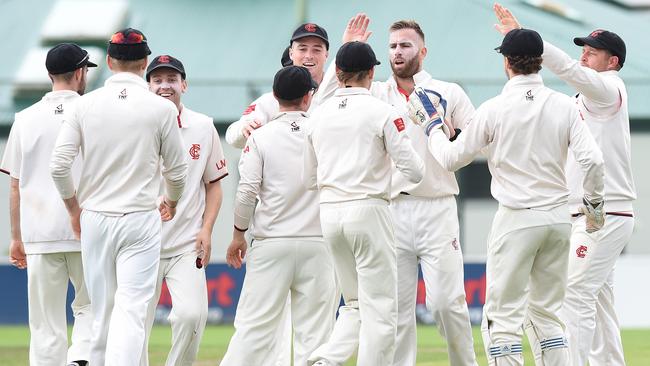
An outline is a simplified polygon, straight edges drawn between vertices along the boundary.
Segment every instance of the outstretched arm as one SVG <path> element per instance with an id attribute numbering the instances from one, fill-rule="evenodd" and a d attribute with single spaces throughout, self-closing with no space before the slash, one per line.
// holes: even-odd
<path id="1" fill-rule="evenodd" d="M 355 41 L 363 42 L 365 43 L 372 34 L 372 32 L 367 30 L 370 20 L 364 13 L 360 13 L 350 19 L 346 28 L 343 35 L 342 42 L 345 43 Z"/>

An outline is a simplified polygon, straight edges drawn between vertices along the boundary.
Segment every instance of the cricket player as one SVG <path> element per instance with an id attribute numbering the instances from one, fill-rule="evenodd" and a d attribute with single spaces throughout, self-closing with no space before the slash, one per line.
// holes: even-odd
<path id="1" fill-rule="evenodd" d="M 61 43 L 49 50 L 45 62 L 52 85 L 52 91 L 46 94 L 39 102 L 16 114 L 9 136 L 2 161 L 0 171 L 10 176 L 10 219 L 11 231 L 10 262 L 19 269 L 27 269 L 30 337 L 30 366 L 59 366 L 67 363 L 71 366 L 85 366 L 89 358 L 92 316 L 88 294 L 84 283 L 80 244 L 73 234 L 64 206 L 59 198 L 49 172 L 50 157 L 62 122 L 71 114 L 76 100 L 85 91 L 87 67 L 97 67 L 89 59 L 88 52 L 73 43 Z M 68 347 L 65 305 L 69 279 L 72 283 L 76 293 L 71 307 L 75 318 L 72 334 L 72 344 Z M 76 181 L 79 177 L 79 162 L 75 162 L 73 176 Z M 37 216 L 45 219 L 36 221 Z"/>
<path id="2" fill-rule="evenodd" d="M 627 90 L 618 73 L 625 63 L 626 47 L 624 42 L 616 33 L 598 28 L 587 36 L 574 38 L 574 43 L 583 48 L 580 59 L 576 60 L 548 42 L 544 43 L 543 65 L 578 91 L 575 101 L 590 131 L 603 153 L 606 171 L 604 208 L 607 216 L 604 228 L 595 235 L 588 233 L 586 217 L 578 211 L 582 194 L 580 182 L 583 177 L 575 158 L 570 155 L 567 167 L 567 178 L 571 194 L 569 200 L 571 213 L 574 218 L 569 255 L 568 287 L 561 315 L 566 324 L 572 361 L 571 365 L 582 366 L 588 363 L 593 366 L 606 365 L 625 365 L 623 349 L 618 321 L 614 306 L 614 269 L 616 261 L 624 248 L 630 241 L 634 227 L 633 202 L 636 198 L 631 162 L 631 146 Z M 501 32 L 521 27 L 513 15 L 506 9 L 496 3 L 495 9 Z"/>
<path id="3" fill-rule="evenodd" d="M 424 176 L 424 163 L 414 150 L 406 133 L 404 121 L 393 107 L 371 96 L 369 91 L 374 75 L 374 67 L 379 64 L 370 46 L 362 42 L 347 42 L 338 50 L 336 57 L 336 72 L 340 87 L 332 97 L 313 113 L 307 135 L 307 149 L 305 153 L 305 177 L 307 185 L 320 191 L 321 224 L 324 238 L 333 255 L 337 276 L 346 307 L 340 314 L 330 341 L 317 349 L 309 358 L 317 365 L 337 365 L 345 363 L 345 359 L 336 359 L 340 341 L 349 334 L 359 332 L 358 340 L 359 344 L 357 364 L 379 366 L 392 364 L 394 354 L 397 319 L 397 272 L 393 226 L 388 207 L 391 187 L 391 160 L 410 182 L 419 183 Z"/>
<path id="4" fill-rule="evenodd" d="M 306 23 L 301 25 L 294 31 L 290 40 L 289 55 L 289 60 L 282 58 L 282 66 L 288 66 L 284 63 L 291 61 L 293 65 L 306 67 L 310 72 L 312 77 L 319 86 L 314 96 L 308 112 L 312 111 L 325 100 L 332 96 L 337 87 L 336 79 L 334 75 L 335 69 L 331 64 L 325 73 L 324 70 L 329 52 L 329 44 L 328 35 L 325 29 L 314 23 Z M 273 97 L 273 93 L 269 92 L 262 95 L 248 106 L 240 119 L 229 126 L 226 132 L 226 141 L 231 145 L 238 148 L 243 148 L 247 138 L 253 130 L 265 124 L 277 114 L 279 107 L 277 100 Z M 365 41 L 370 34 L 366 32 L 368 23 L 364 14 L 358 14 L 349 21 L 343 43 L 356 40 Z M 326 79 L 328 83 L 321 83 Z"/>
<path id="5" fill-rule="evenodd" d="M 142 77 L 147 66 L 147 57 L 150 53 L 146 37 L 138 30 L 128 28 L 114 33 L 108 44 L 107 63 L 113 74 L 102 87 L 77 99 L 75 111 L 63 122 L 54 150 L 50 166 L 52 177 L 69 213 L 74 231 L 81 239 L 84 275 L 90 296 L 94 318 L 90 360 L 90 365 L 122 366 L 139 365 L 145 341 L 145 323 L 148 306 L 155 294 L 161 247 L 161 219 L 170 220 L 175 215 L 175 208 L 184 188 L 187 168 L 186 153 L 182 143 L 177 121 L 178 111 L 173 103 L 149 92 L 147 84 Z M 71 163 L 81 150 L 84 163 L 78 188 L 74 183 L 71 174 Z M 156 199 L 159 192 L 161 158 L 166 193 L 157 209 Z"/>
<path id="6" fill-rule="evenodd" d="M 335 318 L 334 309 L 339 299 L 332 295 L 337 289 L 332 261 L 322 237 L 319 217 L 318 192 L 308 191 L 302 181 L 302 169 L 305 125 L 309 123 L 306 114 L 317 86 L 306 67 L 289 66 L 278 71 L 274 78 L 273 93 L 280 107 L 279 114 L 267 124 L 253 132 L 249 137 L 239 162 L 240 179 L 235 202 L 233 240 L 227 251 L 227 264 L 240 269 L 244 255 L 248 255 L 245 279 L 235 318 L 235 331 L 221 365 L 226 366 L 269 365 L 269 360 L 275 360 L 273 338 L 281 326 L 287 295 L 290 295 L 294 358 L 293 366 L 308 366 L 307 358 L 318 346 L 326 341 L 332 329 Z M 244 237 L 244 231 L 252 229 L 253 240 L 249 247 Z M 260 200 L 255 207 L 256 196 Z"/>
<path id="7" fill-rule="evenodd" d="M 471 326 L 465 296 L 462 252 L 459 239 L 459 228 L 455 196 L 460 192 L 454 174 L 441 167 L 427 149 L 426 137 L 422 129 L 404 117 L 406 131 L 416 151 L 425 163 L 425 175 L 421 182 L 414 184 L 407 181 L 397 168 L 393 169 L 390 207 L 395 229 L 398 277 L 398 324 L 394 366 L 415 366 L 417 350 L 417 334 L 415 313 L 418 277 L 418 262 L 421 266 L 426 288 L 427 306 L 432 312 L 441 333 L 447 342 L 450 365 L 476 365 Z M 446 112 L 445 121 L 454 135 L 465 128 L 474 111 L 472 103 L 459 85 L 434 79 L 422 66 L 427 53 L 424 33 L 418 23 L 412 20 L 401 20 L 393 23 L 389 29 L 389 59 L 393 74 L 385 82 L 373 81 L 370 91 L 372 95 L 394 106 L 401 115 L 408 116 L 407 103 L 416 85 L 436 93 Z"/>
<path id="8" fill-rule="evenodd" d="M 294 65 L 306 67 L 310 72 L 312 78 L 319 86 L 313 96 L 308 112 L 313 110 L 328 97 L 332 95 L 337 87 L 337 83 L 334 75 L 335 69 L 332 64 L 326 73 L 324 70 L 329 52 L 329 42 L 328 35 L 325 29 L 315 23 L 306 23 L 297 27 L 290 38 L 288 50 L 283 55 L 281 60 L 282 66 L 286 66 L 290 63 Z M 231 145 L 238 148 L 243 148 L 250 133 L 265 124 L 279 113 L 279 104 L 271 91 L 261 96 L 246 108 L 241 118 L 229 126 L 226 132 L 226 141 Z M 285 312 L 285 326 L 284 331 L 280 330 L 276 338 L 278 342 L 278 349 L 276 353 L 278 357 L 277 366 L 283 366 L 290 363 L 291 329 L 288 308 Z M 359 14 L 349 20 L 346 32 L 347 38 L 343 38 L 344 42 L 355 40 L 365 40 L 369 35 L 366 31 L 368 23 L 364 21 L 365 16 Z M 328 80 L 327 84 L 322 82 L 323 79 Z M 286 305 L 290 307 L 290 299 Z M 332 295 L 336 297 L 341 297 L 337 294 Z"/>
<path id="9" fill-rule="evenodd" d="M 172 328 L 172 345 L 165 365 L 191 365 L 196 359 L 207 318 L 208 304 L 205 270 L 210 258 L 212 230 L 222 202 L 223 195 L 220 181 L 229 174 L 218 134 L 210 117 L 191 110 L 182 104 L 181 98 L 187 89 L 186 73 L 182 62 L 176 58 L 168 55 L 159 55 L 149 65 L 145 75 L 150 91 L 173 102 L 178 109 L 177 126 L 180 129 L 185 153 L 188 159 L 188 171 L 183 197 L 176 209 L 176 214 L 173 219 L 162 224 L 162 246 L 155 295 L 149 305 L 147 319 L 147 339 L 154 321 L 156 308 L 164 279 L 170 292 L 173 306 L 169 318 Z M 145 348 L 141 365 L 148 365 L 148 356 Z"/>
<path id="10" fill-rule="evenodd" d="M 489 365 L 523 365 L 521 338 L 525 321 L 531 324 L 536 336 L 533 346 L 542 350 L 542 359 L 537 361 L 537 365 L 569 365 L 569 355 L 562 321 L 558 318 L 566 286 L 570 228 L 568 197 L 564 169 L 569 149 L 573 152 L 583 172 L 584 201 L 581 211 L 586 213 L 595 231 L 602 224 L 603 170 L 602 155 L 571 99 L 544 86 L 539 71 L 542 63 L 543 41 L 536 31 L 516 28 L 507 34 L 498 50 L 504 57 L 505 70 L 509 79 L 501 94 L 480 105 L 466 130 L 452 143 L 444 132 L 444 125 L 425 89 L 417 89 L 410 103 L 414 106 L 421 101 L 426 107 L 428 119 L 424 124 L 430 151 L 442 166 L 451 171 L 457 170 L 471 162 L 476 154 L 486 148 L 489 168 L 492 176 L 491 191 L 499 205 L 488 240 L 488 255 L 486 267 L 487 285 L 482 329 Z"/>

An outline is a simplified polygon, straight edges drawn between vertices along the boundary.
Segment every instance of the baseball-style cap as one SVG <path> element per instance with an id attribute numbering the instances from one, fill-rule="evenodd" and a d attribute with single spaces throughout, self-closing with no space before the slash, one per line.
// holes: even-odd
<path id="1" fill-rule="evenodd" d="M 376 58 L 375 54 L 370 45 L 366 43 L 356 41 L 344 43 L 337 53 L 335 63 L 340 70 L 346 72 L 355 72 L 369 70 L 380 63 Z"/>
<path id="2" fill-rule="evenodd" d="M 150 79 L 150 74 L 155 70 L 161 68 L 169 68 L 174 70 L 180 73 L 183 80 L 187 79 L 184 67 L 181 61 L 171 56 L 167 55 L 161 55 L 154 58 L 147 68 L 145 78 L 148 83 Z"/>
<path id="3" fill-rule="evenodd" d="M 89 61 L 89 57 L 88 52 L 77 45 L 73 43 L 62 43 L 55 46 L 48 51 L 45 64 L 49 74 L 56 75 L 73 71 L 84 66 L 93 67 L 98 67 L 95 63 Z"/>
<path id="4" fill-rule="evenodd" d="M 329 49 L 329 42 L 327 33 L 324 28 L 321 27 L 314 23 L 306 23 L 301 25 L 294 31 L 292 36 L 290 40 L 290 44 L 295 40 L 309 36 L 313 36 L 317 37 L 321 39 L 325 42 L 326 49 Z"/>
<path id="5" fill-rule="evenodd" d="M 622 67 L 624 63 L 626 55 L 626 46 L 624 42 L 616 33 L 605 30 L 599 29 L 592 32 L 586 37 L 577 37 L 573 40 L 576 45 L 580 46 L 584 46 L 585 44 L 598 49 L 604 49 L 608 51 L 613 55 L 619 57 L 619 65 Z"/>
<path id="6" fill-rule="evenodd" d="M 292 65 L 293 63 L 294 62 L 290 59 L 289 54 L 290 46 L 288 46 L 284 51 L 281 58 L 281 64 L 283 67 Z"/>
<path id="7" fill-rule="evenodd" d="M 282 100 L 294 100 L 305 96 L 309 91 L 317 88 L 318 86 L 312 78 L 310 73 L 305 67 L 292 65 L 280 69 L 275 75 L 273 85 L 273 92 L 276 97 Z"/>
<path id="8" fill-rule="evenodd" d="M 508 32 L 503 39 L 501 46 L 494 49 L 505 56 L 525 56 L 540 57 L 543 53 L 543 41 L 540 35 L 536 31 L 522 28 L 523 29 L 514 29 Z"/>
<path id="9" fill-rule="evenodd" d="M 142 59 L 151 54 L 146 38 L 143 33 L 138 30 L 131 28 L 126 28 L 113 34 L 108 45 L 107 52 L 110 57 L 121 60 L 137 60 Z"/>

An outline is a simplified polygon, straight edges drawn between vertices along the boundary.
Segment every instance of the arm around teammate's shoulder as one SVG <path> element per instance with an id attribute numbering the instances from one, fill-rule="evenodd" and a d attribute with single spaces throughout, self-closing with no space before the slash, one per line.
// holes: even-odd
<path id="1" fill-rule="evenodd" d="M 237 188 L 234 209 L 234 225 L 237 230 L 244 231 L 248 229 L 249 223 L 254 211 L 255 202 L 261 188 L 263 177 L 263 159 L 253 135 L 248 140 L 241 154 L 239 162 L 239 169 L 240 179 Z"/>
<path id="2" fill-rule="evenodd" d="M 50 172 L 54 183 L 62 198 L 69 199 L 75 195 L 75 188 L 72 173 L 72 165 L 76 156 L 78 155 L 81 142 L 81 135 L 79 123 L 74 113 L 69 119 L 63 122 L 57 138 L 50 162 Z"/>
<path id="3" fill-rule="evenodd" d="M 604 162 L 602 153 L 596 142 L 587 127 L 585 122 L 577 109 L 572 112 L 571 116 L 569 149 L 573 152 L 575 159 L 581 167 L 584 173 L 583 182 L 583 187 L 586 199 L 591 202 L 599 202 L 603 200 L 604 192 Z"/>
<path id="4" fill-rule="evenodd" d="M 177 126 L 177 112 L 175 107 L 171 103 L 163 118 L 161 129 L 161 142 L 160 155 L 163 160 L 163 166 L 162 173 L 165 183 L 165 189 L 166 197 L 172 201 L 179 201 L 184 189 L 188 167 L 184 152 L 180 130 Z"/>
<path id="5" fill-rule="evenodd" d="M 494 100 L 490 100 L 479 107 L 467 123 L 467 127 L 459 137 L 451 143 L 448 138 L 440 129 L 433 129 L 428 139 L 428 147 L 430 152 L 441 166 L 448 171 L 456 171 L 470 163 L 478 153 L 492 141 L 493 135 L 494 112 L 492 110 L 494 104 L 499 105 Z"/>
<path id="6" fill-rule="evenodd" d="M 618 87 L 612 78 L 588 67 L 582 66 L 578 60 L 573 59 L 562 50 L 548 42 L 544 40 L 543 65 L 586 97 L 591 101 L 597 103 L 602 107 L 609 106 L 614 106 L 618 108 L 620 104 L 620 93 Z"/>
<path id="7" fill-rule="evenodd" d="M 406 179 L 413 183 L 419 183 L 424 178 L 425 168 L 424 162 L 414 149 L 411 141 L 406 132 L 405 120 L 392 110 L 388 120 L 384 122 L 383 128 L 384 142 L 388 153 L 395 164 L 396 168 L 401 172 Z"/>

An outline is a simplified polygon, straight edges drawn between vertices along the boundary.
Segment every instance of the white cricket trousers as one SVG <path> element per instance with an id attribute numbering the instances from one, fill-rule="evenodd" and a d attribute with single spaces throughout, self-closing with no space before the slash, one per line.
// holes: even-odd
<path id="1" fill-rule="evenodd" d="M 357 366 L 386 366 L 392 363 L 394 355 L 397 320 L 397 270 L 393 227 L 387 202 L 378 198 L 346 202 L 321 204 L 321 223 L 324 238 L 331 250 L 338 280 L 345 304 L 339 310 L 339 315 L 333 332 L 328 342 L 317 349 L 310 357 L 310 361 L 323 361 L 331 365 L 342 365 L 358 346 Z"/>
<path id="2" fill-rule="evenodd" d="M 200 343 L 206 324 L 208 309 L 207 287 L 204 268 L 196 268 L 197 253 L 193 250 L 170 258 L 161 258 L 157 279 L 156 290 L 153 300 L 149 305 L 147 315 L 147 329 L 145 347 L 143 352 L 141 366 L 149 365 L 147 345 L 154 321 L 157 304 L 161 294 L 163 280 L 165 280 L 171 296 L 173 306 L 168 318 L 172 329 L 172 344 L 165 365 L 170 366 L 191 366 L 196 359 L 199 349 Z"/>
<path id="3" fill-rule="evenodd" d="M 391 202 L 390 208 L 395 228 L 397 263 L 398 312 L 397 337 L 394 366 L 412 366 L 416 365 L 417 343 L 417 333 L 415 312 L 418 280 L 418 262 L 421 266 L 426 289 L 426 299 L 427 307 L 432 313 L 442 336 L 446 339 L 450 366 L 466 366 L 477 365 L 473 342 L 472 330 L 466 300 L 462 252 L 460 247 L 458 217 L 455 197 L 425 198 L 401 194 Z"/>
<path id="4" fill-rule="evenodd" d="M 634 226 L 634 218 L 607 214 L 603 229 L 590 234 L 585 231 L 585 216 L 578 217 L 574 222 L 572 229 L 567 291 L 560 316 L 566 325 L 572 364 L 576 366 L 585 366 L 588 360 L 591 366 L 607 365 L 612 366 L 625 365 L 618 321 L 614 306 L 613 283 L 615 263 L 624 248 L 630 241 Z"/>
<path id="5" fill-rule="evenodd" d="M 332 330 L 335 319 L 335 303 L 341 298 L 336 296 L 336 282 L 331 257 L 322 239 L 296 238 L 274 238 L 253 241 L 247 252 L 246 274 L 234 321 L 235 331 L 221 365 L 230 366 L 274 365 L 277 359 L 276 348 L 278 329 L 284 327 L 284 310 L 287 303 L 287 293 L 291 296 L 291 319 L 293 327 L 294 366 L 308 366 L 307 356 L 318 346 L 326 341 Z"/>
<path id="6" fill-rule="evenodd" d="M 568 208 L 564 205 L 548 211 L 527 209 L 515 210 L 500 206 L 495 216 L 489 237 L 486 270 L 487 287 L 482 326 L 483 339 L 489 366 L 523 365 L 522 346 L 521 342 L 524 324 L 531 346 L 542 359 L 536 359 L 536 365 L 555 366 L 569 366 L 569 354 L 563 325 L 558 316 L 566 289 L 570 226 Z"/>
<path id="7" fill-rule="evenodd" d="M 154 296 L 160 256 L 161 219 L 157 210 L 131 213 L 120 216 L 108 216 L 98 212 L 83 210 L 81 218 L 81 240 L 85 279 L 89 291 L 94 318 L 91 351 L 90 366 L 139 366 L 145 341 L 145 325 L 147 308 Z"/>
<path id="8" fill-rule="evenodd" d="M 30 332 L 30 347 L 29 358 L 31 366 L 60 366 L 72 361 L 89 359 L 92 324 L 92 316 L 89 297 L 84 281 L 81 252 L 63 252 L 46 254 L 30 254 L 26 255 L 27 265 L 29 322 Z M 66 299 L 69 280 L 75 289 L 75 296 L 71 306 L 75 320 L 73 326 L 71 344 L 68 349 L 68 342 L 66 312 Z"/>

